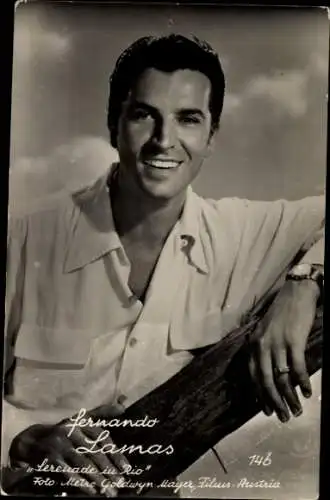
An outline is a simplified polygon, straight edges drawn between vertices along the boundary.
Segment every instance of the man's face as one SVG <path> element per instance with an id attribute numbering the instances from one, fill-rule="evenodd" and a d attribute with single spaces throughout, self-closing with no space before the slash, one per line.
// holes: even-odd
<path id="1" fill-rule="evenodd" d="M 123 106 L 118 129 L 118 153 L 125 180 L 131 188 L 141 190 L 147 195 L 155 198 L 168 200 L 183 193 L 197 175 L 204 159 L 211 149 L 211 117 L 209 109 L 209 101 L 211 86 L 209 79 L 203 73 L 186 69 L 168 73 L 150 67 L 139 78 Z"/>

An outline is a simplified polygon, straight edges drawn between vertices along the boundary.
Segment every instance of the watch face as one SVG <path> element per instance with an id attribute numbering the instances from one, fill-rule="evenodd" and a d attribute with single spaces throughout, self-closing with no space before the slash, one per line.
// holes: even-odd
<path id="1" fill-rule="evenodd" d="M 311 265 L 306 263 L 307 264 L 302 264 L 299 264 L 296 266 L 291 270 L 291 274 L 295 276 L 301 276 L 310 275 L 312 268 L 311 270 Z"/>

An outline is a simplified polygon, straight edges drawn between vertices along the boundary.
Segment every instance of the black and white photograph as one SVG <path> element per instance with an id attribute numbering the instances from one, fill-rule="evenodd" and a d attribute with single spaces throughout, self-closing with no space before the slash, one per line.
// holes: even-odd
<path id="1" fill-rule="evenodd" d="M 1 493 L 7 496 L 118 497 L 314 500 L 319 496 L 321 430 L 326 178 L 328 101 L 329 21 L 326 7 L 281 7 L 127 3 L 30 0 L 16 3 L 14 17 L 4 340 L 1 459 Z"/>

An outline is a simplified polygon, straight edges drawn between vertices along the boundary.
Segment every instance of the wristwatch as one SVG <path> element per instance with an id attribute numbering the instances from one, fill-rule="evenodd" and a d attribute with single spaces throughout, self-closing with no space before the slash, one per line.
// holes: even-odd
<path id="1" fill-rule="evenodd" d="M 324 270 L 322 265 L 316 265 L 305 263 L 300 263 L 293 267 L 287 274 L 286 279 L 289 280 L 299 281 L 306 280 L 312 280 L 318 284 L 320 291 L 321 296 L 323 292 L 324 280 Z"/>

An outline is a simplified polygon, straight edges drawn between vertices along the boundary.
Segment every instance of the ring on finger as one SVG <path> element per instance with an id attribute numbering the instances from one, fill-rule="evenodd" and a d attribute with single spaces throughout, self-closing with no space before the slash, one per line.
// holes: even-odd
<path id="1" fill-rule="evenodd" d="M 290 370 L 288 366 L 280 368 L 276 367 L 274 370 L 274 375 L 277 379 L 281 377 L 290 373 Z"/>

